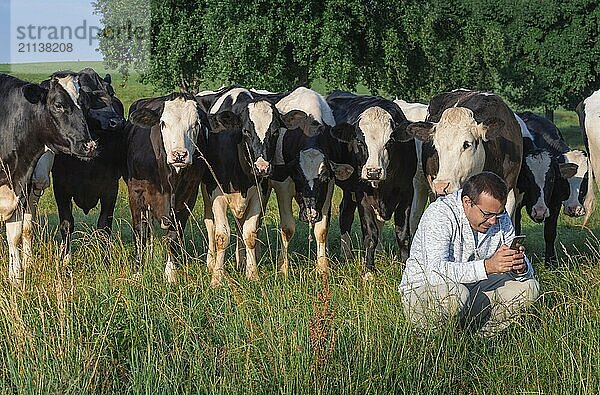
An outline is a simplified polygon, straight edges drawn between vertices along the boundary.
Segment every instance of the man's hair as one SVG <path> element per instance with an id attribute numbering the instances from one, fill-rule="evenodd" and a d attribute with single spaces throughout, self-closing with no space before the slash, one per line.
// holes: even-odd
<path id="1" fill-rule="evenodd" d="M 500 202 L 506 202 L 508 193 L 508 189 L 505 181 L 496 174 L 488 171 L 484 171 L 469 178 L 463 186 L 461 197 L 468 196 L 473 203 L 477 204 L 480 194 L 484 192 L 488 194 Z"/>

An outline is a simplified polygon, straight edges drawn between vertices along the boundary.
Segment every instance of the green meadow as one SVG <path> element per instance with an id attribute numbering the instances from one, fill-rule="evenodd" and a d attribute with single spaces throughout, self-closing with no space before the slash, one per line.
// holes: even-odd
<path id="1" fill-rule="evenodd" d="M 557 269 L 545 269 L 543 262 L 543 227 L 524 217 L 525 243 L 541 285 L 541 296 L 530 312 L 492 342 L 451 326 L 416 332 L 405 321 L 398 291 L 403 266 L 396 258 L 392 224 L 387 224 L 376 263 L 380 271 L 373 281 L 364 282 L 361 277 L 360 228 L 356 217 L 353 232 L 356 261 L 347 263 L 341 260 L 338 209 L 340 190 L 335 191 L 329 241 L 332 274 L 323 279 L 314 272 L 315 244 L 306 225 L 299 223 L 290 247 L 292 266 L 287 279 L 275 272 L 279 222 L 274 195 L 270 200 L 261 232 L 260 281 L 251 284 L 234 266 L 235 235 L 228 251 L 226 286 L 212 290 L 205 262 L 207 246 L 201 199 L 197 202 L 185 233 L 179 283 L 167 286 L 164 280 L 164 232 L 156 225 L 141 277 L 134 276 L 131 269 L 134 251 L 126 187 L 122 182 L 115 213 L 113 236 L 106 246 L 94 230 L 98 207 L 87 216 L 76 207 L 73 257 L 68 267 L 58 260 L 60 238 L 57 212 L 51 188 L 43 194 L 35 228 L 35 257 L 22 288 L 13 287 L 7 282 L 8 252 L 5 237 L 0 244 L 0 295 L 0 393 L 123 394 L 128 393 L 278 393 L 521 394 L 600 394 L 600 256 L 600 216 L 595 212 L 584 229 L 580 220 L 560 215 L 556 250 L 562 265 Z M 102 75 L 106 72 L 101 63 L 14 66 L 0 65 L 0 70 L 33 81 L 42 81 L 53 71 L 65 69 L 79 70 L 90 65 Z M 127 108 L 136 98 L 162 94 L 131 76 L 127 80 L 113 72 L 113 86 Z M 559 109 L 555 120 L 571 147 L 583 148 L 576 113 Z"/>

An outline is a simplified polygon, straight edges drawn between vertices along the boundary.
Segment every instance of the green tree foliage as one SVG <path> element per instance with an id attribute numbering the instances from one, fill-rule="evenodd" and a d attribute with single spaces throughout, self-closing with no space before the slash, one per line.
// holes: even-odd
<path id="1" fill-rule="evenodd" d="M 152 0 L 152 55 L 144 79 L 166 89 L 183 86 L 189 89 L 212 88 L 231 83 L 273 90 L 285 90 L 319 81 L 328 89 L 355 89 L 361 83 L 372 92 L 400 97 L 409 100 L 427 101 L 433 94 L 460 87 L 496 91 L 521 107 L 545 107 L 570 106 L 599 86 L 600 67 L 598 61 L 600 7 L 596 1 L 588 0 L 534 2 L 522 0 L 325 0 L 192 0 Z M 121 64 L 120 53 L 101 40 L 101 47 L 110 65 Z M 117 9 L 108 4 L 119 4 L 125 0 L 98 0 L 100 13 Z"/>

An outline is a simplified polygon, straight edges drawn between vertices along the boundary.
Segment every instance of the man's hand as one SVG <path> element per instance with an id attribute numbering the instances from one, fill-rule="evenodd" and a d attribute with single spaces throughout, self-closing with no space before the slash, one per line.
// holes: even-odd
<path id="1" fill-rule="evenodd" d="M 487 274 L 500 273 L 505 273 L 514 270 L 518 272 L 523 270 L 525 264 L 524 257 L 524 247 L 519 245 L 519 250 L 511 250 L 507 245 L 502 245 L 493 256 L 485 260 L 484 261 L 485 269 Z"/>

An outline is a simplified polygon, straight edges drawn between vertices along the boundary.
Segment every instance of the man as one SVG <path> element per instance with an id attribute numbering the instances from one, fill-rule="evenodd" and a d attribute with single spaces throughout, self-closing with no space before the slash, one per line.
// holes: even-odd
<path id="1" fill-rule="evenodd" d="M 511 320 L 532 303 L 539 295 L 539 284 L 533 277 L 533 271 L 521 245 L 515 250 L 508 248 L 515 235 L 511 220 L 504 209 L 508 192 L 503 180 L 494 173 L 484 172 L 471 177 L 461 189 L 432 203 L 424 213 L 414 237 L 400 286 L 405 313 L 412 323 L 418 326 L 438 325 L 452 319 L 458 319 L 461 324 L 473 326 L 483 336 L 494 335 L 509 325 Z"/>

